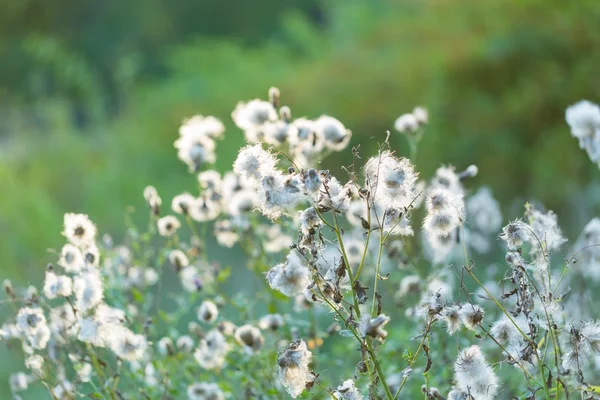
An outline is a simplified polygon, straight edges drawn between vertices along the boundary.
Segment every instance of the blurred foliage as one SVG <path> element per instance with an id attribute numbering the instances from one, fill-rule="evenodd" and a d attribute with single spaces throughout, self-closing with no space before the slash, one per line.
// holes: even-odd
<path id="1" fill-rule="evenodd" d="M 521 215 L 524 200 L 536 199 L 558 213 L 560 222 L 573 240 L 586 221 L 600 211 L 600 173 L 579 148 L 564 121 L 564 108 L 583 98 L 600 102 L 600 81 L 596 79 L 600 56 L 600 2 L 593 0 L 570 2 L 551 0 L 421 0 L 319 1 L 315 0 L 143 1 L 4 0 L 0 2 L 0 139 L 0 235 L 0 261 L 4 275 L 23 283 L 41 280 L 44 264 L 57 258 L 47 251 L 61 246 L 62 214 L 72 211 L 88 213 L 101 232 L 124 233 L 123 213 L 133 204 L 138 223 L 146 218 L 141 192 L 148 183 L 157 186 L 167 208 L 173 195 L 194 188 L 195 180 L 178 160 L 172 145 L 182 118 L 198 113 L 216 115 L 229 127 L 219 149 L 218 170 L 227 170 L 244 138 L 228 118 L 237 101 L 266 96 L 269 86 L 278 86 L 295 116 L 330 114 L 342 120 L 354 133 L 352 145 L 360 145 L 363 155 L 371 154 L 396 117 L 421 104 L 429 109 L 431 119 L 416 162 L 423 178 L 428 178 L 440 164 L 455 164 L 459 169 L 475 163 L 480 168 L 479 183 L 489 185 L 505 205 L 506 219 Z M 324 167 L 336 169 L 352 160 L 349 153 L 331 156 Z M 398 153 L 406 155 L 409 149 L 398 134 L 391 138 Z"/>
<path id="2" fill-rule="evenodd" d="M 429 108 L 431 120 L 416 161 L 423 177 L 427 179 L 440 164 L 455 164 L 459 169 L 475 163 L 480 167 L 479 183 L 488 184 L 505 204 L 516 204 L 506 209 L 510 218 L 521 214 L 523 201 L 534 198 L 556 211 L 571 238 L 598 209 L 598 188 L 587 184 L 598 180 L 598 170 L 578 147 L 564 122 L 564 108 L 582 98 L 599 101 L 600 83 L 594 76 L 599 63 L 600 3 L 590 0 L 576 2 L 497 0 L 368 1 L 323 2 L 311 1 L 184 1 L 82 2 L 29 0 L 2 3 L 0 53 L 5 61 L 0 72 L 1 135 L 0 176 L 3 192 L 0 198 L 0 260 L 8 275 L 25 282 L 38 275 L 49 258 L 45 249 L 59 246 L 62 216 L 67 211 L 87 212 L 102 232 L 123 233 L 123 211 L 130 205 L 143 208 L 141 193 L 146 184 L 155 184 L 167 206 L 173 196 L 195 185 L 172 147 L 180 120 L 196 113 L 211 114 L 223 119 L 229 129 L 219 147 L 218 169 L 227 170 L 244 138 L 231 122 L 229 116 L 237 101 L 265 96 L 269 86 L 278 86 L 295 116 L 316 117 L 324 112 L 340 119 L 354 132 L 353 145 L 360 144 L 363 154 L 371 153 L 398 116 L 421 104 Z M 336 168 L 351 161 L 350 154 L 331 156 L 326 167 Z M 398 134 L 391 138 L 399 154 L 407 154 L 407 147 Z M 580 201 L 584 193 L 597 203 Z"/>

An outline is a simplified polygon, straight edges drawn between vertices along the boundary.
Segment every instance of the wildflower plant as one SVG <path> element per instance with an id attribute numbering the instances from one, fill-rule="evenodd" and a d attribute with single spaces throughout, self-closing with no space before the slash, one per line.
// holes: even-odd
<path id="1" fill-rule="evenodd" d="M 99 398 L 122 399 L 330 398 L 338 400 L 424 398 L 429 399 L 594 398 L 600 373 L 600 323 L 590 303 L 592 286 L 600 281 L 600 220 L 594 217 L 571 247 L 553 212 L 528 202 L 521 217 L 505 223 L 491 189 L 471 185 L 478 167 L 441 165 L 432 177 L 421 177 L 413 164 L 429 113 L 420 106 L 394 122 L 398 133 L 383 135 L 375 155 L 363 155 L 358 146 L 348 149 L 353 134 L 335 117 L 293 118 L 289 107 L 280 105 L 280 91 L 272 87 L 268 99 L 239 102 L 230 116 L 247 141 L 228 172 L 212 171 L 218 141 L 225 135 L 224 123 L 212 116 L 195 116 L 184 121 L 174 144 L 179 158 L 195 176 L 188 190 L 163 203 L 158 189 L 148 185 L 142 194 L 148 209 L 148 227 L 140 230 L 127 218 L 128 234 L 120 245 L 101 232 L 87 215 L 70 213 L 64 215 L 64 245 L 46 268 L 42 289 L 15 287 L 7 280 L 3 285 L 14 314 L 1 325 L 0 338 L 8 345 L 22 349 L 24 365 L 9 378 L 13 398 L 24 398 L 31 385 L 43 387 L 51 399 Z M 600 134 L 599 107 L 584 101 L 568 108 L 566 122 L 595 163 Z M 227 280 L 244 267 L 263 285 L 255 296 L 231 291 Z M 244 250 L 247 264 L 225 267 L 206 244 L 212 236 L 221 248 Z M 353 163 L 335 172 L 317 168 L 329 153 L 351 150 Z M 479 258 L 504 253 L 496 266 L 479 265 Z M 409 154 L 401 154 L 406 142 Z"/>

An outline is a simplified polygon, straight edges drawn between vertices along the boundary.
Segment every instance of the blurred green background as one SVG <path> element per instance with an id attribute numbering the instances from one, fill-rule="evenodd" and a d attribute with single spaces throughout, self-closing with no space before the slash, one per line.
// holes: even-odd
<path id="1" fill-rule="evenodd" d="M 72 211 L 88 213 L 102 231 L 122 235 L 124 208 L 133 204 L 145 218 L 142 190 L 148 184 L 155 185 L 168 205 L 172 196 L 195 187 L 195 179 L 177 159 L 173 145 L 181 119 L 197 113 L 216 115 L 229 127 L 224 141 L 218 143 L 218 169 L 228 169 L 244 137 L 233 125 L 229 116 L 237 101 L 266 96 L 269 86 L 278 86 L 295 117 L 330 114 L 342 120 L 354 133 L 352 145 L 361 144 L 364 155 L 375 148 L 375 139 L 382 141 L 396 117 L 421 104 L 429 109 L 431 119 L 419 152 L 418 169 L 427 179 L 440 164 L 455 164 L 459 169 L 474 163 L 481 169 L 476 184 L 489 184 L 505 206 L 506 219 L 521 215 L 523 200 L 536 199 L 559 214 L 559 220 L 573 239 L 588 218 L 598 212 L 600 172 L 578 147 L 563 119 L 565 107 L 583 98 L 600 101 L 600 23 L 600 2 L 592 0 L 572 2 L 545 0 L 478 0 L 360 1 L 276 0 L 246 1 L 133 0 L 129 1 L 20 0 L 0 2 L 0 184 L 0 263 L 3 274 L 23 283 L 40 280 L 45 263 L 55 260 L 46 249 L 61 247 L 62 214 Z M 350 152 L 331 157 L 326 164 L 335 171 L 350 160 Z M 394 142 L 399 155 L 408 153 L 400 137 Z"/>
<path id="2" fill-rule="evenodd" d="M 564 108 L 582 98 L 600 102 L 600 2 L 596 0 L 563 1 L 547 0 L 363 0 L 326 1 L 314 0 L 135 0 L 125 1 L 59 0 L 0 0 L 0 270 L 21 285 L 41 281 L 46 263 L 57 260 L 47 249 L 59 249 L 65 241 L 60 235 L 64 212 L 87 212 L 102 232 L 110 232 L 118 239 L 124 233 L 123 213 L 128 206 L 135 206 L 140 222 L 147 218 L 141 190 L 150 183 L 157 187 L 167 208 L 173 195 L 196 188 L 196 180 L 177 158 L 173 145 L 181 120 L 196 113 L 221 117 L 228 129 L 224 140 L 218 143 L 218 170 L 228 170 L 244 138 L 228 117 L 238 101 L 265 97 L 270 86 L 281 88 L 282 103 L 290 106 L 295 117 L 329 114 L 341 119 L 353 132 L 352 146 L 360 144 L 364 156 L 371 154 L 398 116 L 421 104 L 430 111 L 430 119 L 416 164 L 423 178 L 429 178 L 440 164 L 454 164 L 460 169 L 475 163 L 481 171 L 473 185 L 488 184 L 502 202 L 506 220 L 521 216 L 523 201 L 535 199 L 557 212 L 561 224 L 572 242 L 589 218 L 600 213 L 600 171 L 579 148 L 564 121 Z M 324 165 L 338 174 L 339 166 L 351 162 L 350 151 L 331 156 Z M 392 140 L 398 153 L 406 155 L 409 150 L 399 136 Z M 1 395 L 7 393 L 3 374 Z"/>

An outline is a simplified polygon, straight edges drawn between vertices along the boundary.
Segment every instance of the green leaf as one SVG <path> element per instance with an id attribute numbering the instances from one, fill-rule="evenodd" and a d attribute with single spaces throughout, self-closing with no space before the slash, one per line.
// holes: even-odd
<path id="1" fill-rule="evenodd" d="M 231 273 L 231 267 L 229 266 L 219 271 L 217 278 L 217 280 L 220 284 L 221 283 L 225 281 L 228 279 Z"/>
<path id="2" fill-rule="evenodd" d="M 135 302 L 142 304 L 144 303 L 144 296 L 140 291 L 133 287 L 131 291 L 134 298 Z"/>

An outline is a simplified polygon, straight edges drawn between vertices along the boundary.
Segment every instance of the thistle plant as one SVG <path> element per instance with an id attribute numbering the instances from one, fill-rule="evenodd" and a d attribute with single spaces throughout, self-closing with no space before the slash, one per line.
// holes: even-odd
<path id="1" fill-rule="evenodd" d="M 421 106 L 395 120 L 396 132 L 382 135 L 375 154 L 363 154 L 359 146 L 349 148 L 353 133 L 334 117 L 294 118 L 289 107 L 280 105 L 280 91 L 272 87 L 267 98 L 238 103 L 230 116 L 247 141 L 227 173 L 210 169 L 216 158 L 217 142 L 225 136 L 225 125 L 215 117 L 198 115 L 184 120 L 173 146 L 191 174 L 190 189 L 163 203 L 159 189 L 149 185 L 140 195 L 148 209 L 148 226 L 139 228 L 126 213 L 127 234 L 121 244 L 97 229 L 92 216 L 70 213 L 64 215 L 64 245 L 47 264 L 42 289 L 14 287 L 6 280 L 4 307 L 13 311 L 0 330 L 3 343 L 24 355 L 23 365 L 9 378 L 13 399 L 25 398 L 34 387 L 42 388 L 50 399 L 100 398 L 113 399 L 254 399 L 317 398 L 342 400 L 423 398 L 457 400 L 595 398 L 600 376 L 600 327 L 592 301 L 600 276 L 600 218 L 591 219 L 573 245 L 567 245 L 556 214 L 539 204 L 526 203 L 522 216 L 504 225 L 500 206 L 488 187 L 472 187 L 477 166 L 440 166 L 432 177 L 421 177 L 413 163 L 428 121 L 428 112 Z M 600 108 L 586 101 L 567 108 L 566 119 L 579 143 L 595 163 L 600 157 Z M 318 168 L 330 153 L 344 151 L 352 153 L 352 164 L 333 171 Z M 228 248 L 245 254 L 244 261 L 230 267 L 221 261 Z M 255 294 L 235 289 L 250 281 L 261 283 Z M 499 255 L 496 265 L 483 264 Z"/>

